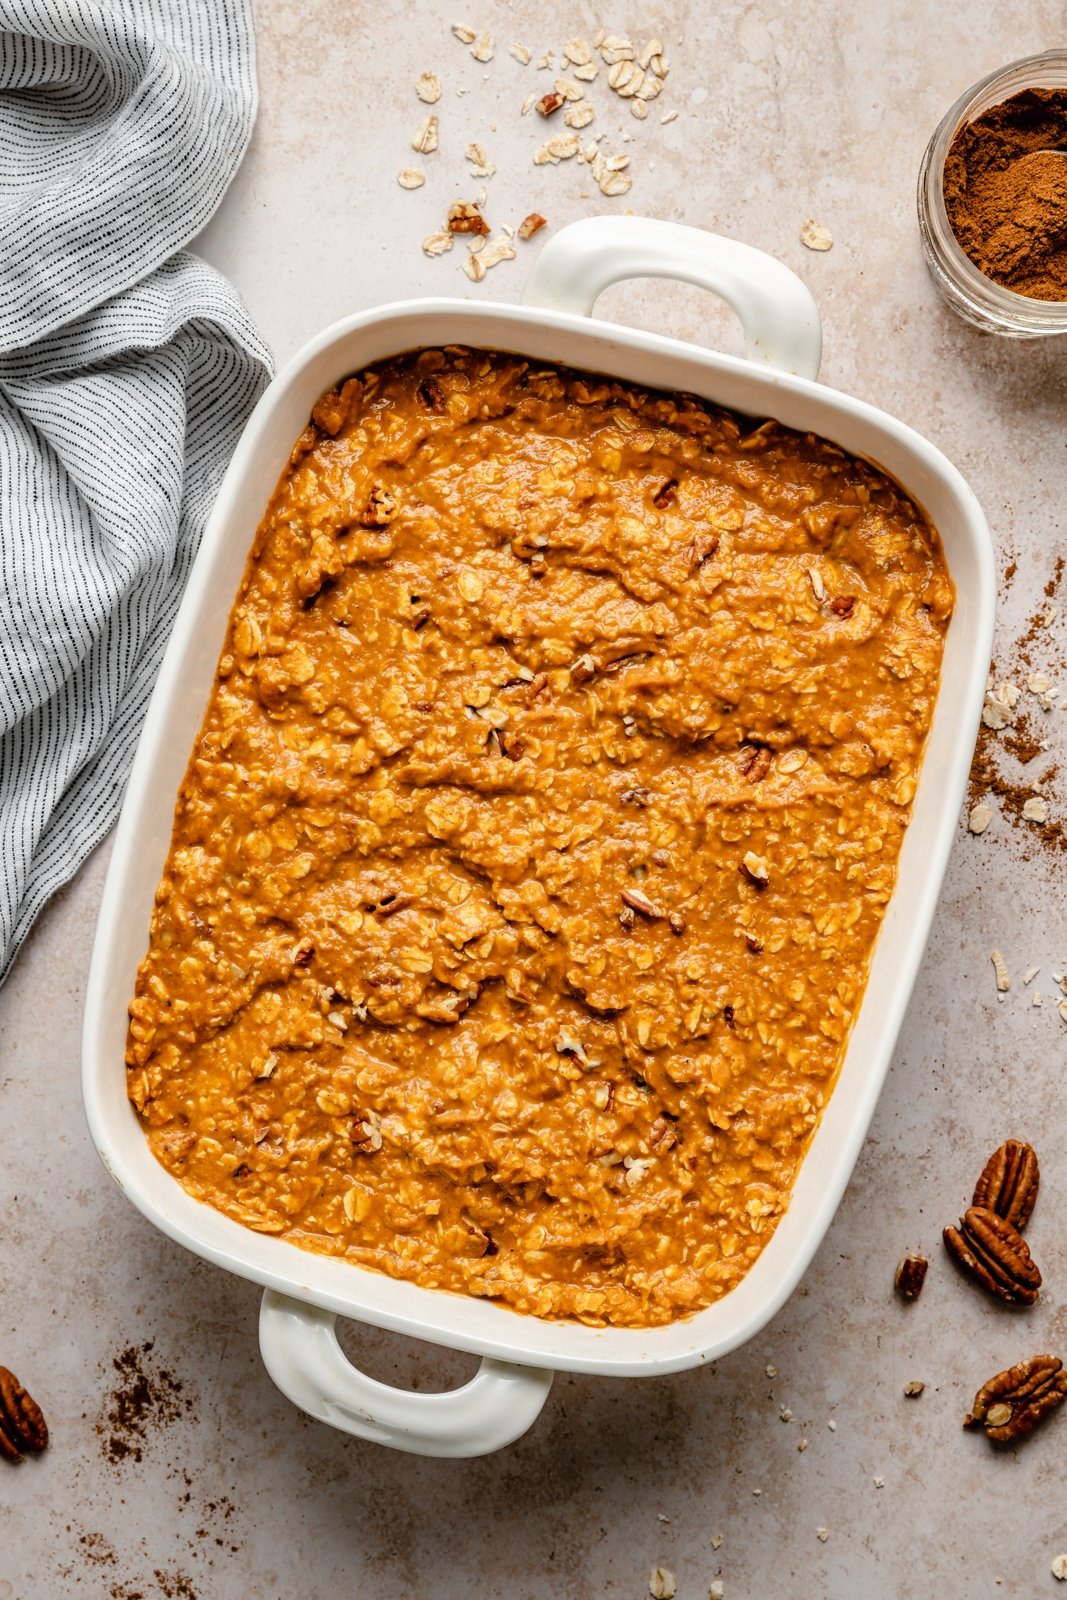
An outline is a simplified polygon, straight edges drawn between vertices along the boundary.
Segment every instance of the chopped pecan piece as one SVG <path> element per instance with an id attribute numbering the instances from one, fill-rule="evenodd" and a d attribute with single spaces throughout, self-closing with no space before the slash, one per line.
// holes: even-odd
<path id="1" fill-rule="evenodd" d="M 694 572 L 700 569 L 716 553 L 720 541 L 718 535 L 705 534 L 694 537 L 687 549 L 687 562 L 690 572 Z"/>
<path id="2" fill-rule="evenodd" d="M 745 932 L 745 941 L 747 949 L 752 953 L 757 955 L 762 953 L 764 948 L 763 942 L 754 934 L 750 932 Z"/>
<path id="3" fill-rule="evenodd" d="M 1037 1300 L 1042 1277 L 1025 1241 L 1014 1225 L 987 1208 L 972 1206 L 961 1219 L 959 1229 L 949 1227 L 944 1230 L 943 1237 L 947 1249 L 960 1268 L 994 1296 L 1009 1303 L 1025 1305 L 1033 1304 Z"/>
<path id="4" fill-rule="evenodd" d="M 653 504 L 660 509 L 665 509 L 673 500 L 679 481 L 673 477 L 666 480 L 653 497 Z"/>
<path id="5" fill-rule="evenodd" d="M 48 1429 L 40 1408 L 9 1369 L 0 1365 L 0 1455 L 13 1463 L 21 1462 L 24 1452 L 42 1452 L 48 1446 Z"/>
<path id="6" fill-rule="evenodd" d="M 652 920 L 662 919 L 668 914 L 658 906 L 641 891 L 632 889 L 623 889 L 622 898 L 626 906 Z"/>
<path id="7" fill-rule="evenodd" d="M 446 408 L 444 395 L 439 383 L 434 376 L 430 375 L 421 380 L 417 390 L 419 398 L 429 409 L 437 413 L 443 413 Z"/>
<path id="8" fill-rule="evenodd" d="M 1005 1142 L 990 1156 L 975 1188 L 972 1205 L 989 1209 L 1022 1231 L 1030 1217 L 1036 1200 L 1040 1178 L 1038 1159 L 1033 1148 L 1025 1142 L 1013 1139 Z"/>
<path id="9" fill-rule="evenodd" d="M 916 1255 L 905 1255 L 898 1264 L 894 1279 L 894 1288 L 902 1300 L 909 1302 L 917 1299 L 922 1289 L 928 1268 L 928 1260 L 924 1257 Z"/>
<path id="10" fill-rule="evenodd" d="M 536 109 L 540 116 L 547 118 L 559 109 L 565 102 L 565 97 L 557 92 L 551 91 L 541 97 L 536 103 Z"/>
<path id="11" fill-rule="evenodd" d="M 546 220 L 540 213 L 530 212 L 518 226 L 517 234 L 520 239 L 527 240 L 547 225 Z"/>
<path id="12" fill-rule="evenodd" d="M 645 808 L 651 803 L 651 791 L 643 787 L 634 787 L 622 791 L 620 797 L 621 803 L 634 806 L 638 808 Z"/>
<path id="13" fill-rule="evenodd" d="M 965 1416 L 963 1425 L 967 1428 L 982 1428 L 987 1438 L 995 1444 L 1009 1444 L 1025 1437 L 1054 1409 L 1062 1402 L 1067 1392 L 1067 1374 L 1060 1359 L 1049 1355 L 1036 1355 L 998 1374 L 981 1387 L 975 1396 L 972 1411 Z"/>
<path id="14" fill-rule="evenodd" d="M 570 674 L 573 681 L 578 684 L 583 684 L 592 680 L 596 675 L 597 670 L 595 661 L 591 654 L 585 653 L 577 658 L 570 670 Z"/>
<path id="15" fill-rule="evenodd" d="M 851 614 L 856 602 L 854 596 L 837 596 L 829 600 L 829 610 L 841 619 L 847 619 Z"/>
<path id="16" fill-rule="evenodd" d="M 741 747 L 740 768 L 747 783 L 754 784 L 762 781 L 770 769 L 772 761 L 772 752 L 768 747 L 761 745 L 746 744 Z"/>
<path id="17" fill-rule="evenodd" d="M 369 528 L 378 528 L 388 526 L 395 518 L 398 508 L 395 498 L 388 490 L 376 484 L 372 491 L 367 504 L 358 519 L 361 526 Z"/>
<path id="18" fill-rule="evenodd" d="M 753 886 L 759 890 L 765 889 L 769 882 L 769 869 L 766 862 L 754 852 L 748 851 L 739 866 L 739 871 Z"/>
<path id="19" fill-rule="evenodd" d="M 668 916 L 668 920 L 672 933 L 679 937 L 685 933 L 687 924 L 683 913 L 679 911 L 671 911 Z"/>
<path id="20" fill-rule="evenodd" d="M 472 202 L 456 201 L 449 209 L 447 227 L 449 233 L 460 234 L 487 235 L 490 231 L 488 223 L 482 215 L 477 205 Z"/>

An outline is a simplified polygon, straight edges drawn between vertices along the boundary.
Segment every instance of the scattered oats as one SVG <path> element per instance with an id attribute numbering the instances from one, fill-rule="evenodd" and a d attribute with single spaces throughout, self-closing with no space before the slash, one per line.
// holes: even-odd
<path id="1" fill-rule="evenodd" d="M 622 36 L 606 36 L 599 47 L 600 53 L 606 64 L 611 65 L 624 61 L 632 61 L 635 57 L 635 48 L 629 39 Z"/>
<path id="2" fill-rule="evenodd" d="M 607 156 L 597 150 L 591 163 L 592 173 L 603 195 L 610 197 L 625 194 L 632 186 L 632 179 L 624 170 L 629 164 L 629 156 Z"/>
<path id="3" fill-rule="evenodd" d="M 1058 608 L 1051 606 L 1038 620 L 1039 625 L 1045 628 L 1049 627 L 1055 620 L 1058 614 Z"/>
<path id="4" fill-rule="evenodd" d="M 422 242 L 422 248 L 425 254 L 431 257 L 439 256 L 452 248 L 453 240 L 453 234 L 444 230 L 429 234 Z"/>
<path id="5" fill-rule="evenodd" d="M 816 222 L 813 218 L 808 218 L 801 227 L 799 236 L 802 244 L 809 249 L 818 252 L 825 252 L 831 250 L 833 243 L 832 236 L 828 229 Z"/>
<path id="6" fill-rule="evenodd" d="M 535 152 L 533 159 L 535 165 L 557 164 L 578 154 L 579 140 L 576 132 L 564 135 L 557 135 L 548 141 Z"/>
<path id="7" fill-rule="evenodd" d="M 587 42 L 579 37 L 567 41 L 563 48 L 563 54 L 566 60 L 575 66 L 585 66 L 591 62 L 591 51 Z"/>
<path id="8" fill-rule="evenodd" d="M 472 48 L 471 53 L 475 60 L 482 63 L 486 63 L 492 59 L 494 53 L 492 40 L 488 32 L 483 32 L 478 37 Z"/>
<path id="9" fill-rule="evenodd" d="M 358 1212 L 363 1191 L 354 1187 L 345 1192 L 343 1199 L 343 1208 L 345 1216 L 351 1222 L 358 1221 Z"/>
<path id="10" fill-rule="evenodd" d="M 1026 679 L 1027 688 L 1034 694 L 1046 694 L 1051 686 L 1049 678 L 1042 672 L 1030 673 Z"/>
<path id="11" fill-rule="evenodd" d="M 346 1032 L 348 1028 L 348 1024 L 347 1020 L 342 1013 L 336 1011 L 332 1011 L 327 1014 L 327 1021 L 341 1032 Z"/>
<path id="12" fill-rule="evenodd" d="M 671 1518 L 662 1512 L 656 1514 L 659 1522 L 666 1524 L 670 1524 Z"/>
<path id="13" fill-rule="evenodd" d="M 776 1366 L 772 1364 L 768 1364 L 765 1368 L 765 1372 L 767 1377 L 772 1379 L 778 1376 L 778 1370 Z"/>
<path id="14" fill-rule="evenodd" d="M 637 99 L 633 99 L 630 105 L 630 111 L 633 116 L 640 120 L 647 120 L 648 112 L 647 104 L 643 100 Z"/>
<path id="15" fill-rule="evenodd" d="M 643 70 L 635 66 L 632 60 L 621 60 L 611 67 L 608 77 L 609 86 L 622 95 L 633 95 L 644 79 Z"/>
<path id="16" fill-rule="evenodd" d="M 989 955 L 995 970 L 997 991 L 1002 993 L 1007 992 L 1011 986 L 1011 979 L 1002 953 L 995 948 Z"/>
<path id="17" fill-rule="evenodd" d="M 673 1600 L 677 1587 L 675 1575 L 669 1568 L 658 1566 L 651 1569 L 649 1580 L 649 1592 L 654 1600 Z"/>
<path id="18" fill-rule="evenodd" d="M 602 27 L 597 30 L 592 41 L 593 48 L 599 50 L 606 38 L 606 30 Z"/>
<path id="19" fill-rule="evenodd" d="M 1022 810 L 1022 816 L 1024 820 L 1041 824 L 1045 823 L 1048 818 L 1048 808 L 1047 801 L 1039 796 L 1033 796 L 1024 803 Z"/>
<path id="20" fill-rule="evenodd" d="M 425 183 L 425 174 L 419 169 L 409 167 L 401 170 L 397 177 L 397 182 L 402 188 L 410 190 L 420 187 Z"/>
<path id="21" fill-rule="evenodd" d="M 546 220 L 540 213 L 532 212 L 522 220 L 517 231 L 519 239 L 526 240 L 530 238 L 546 225 Z"/>
<path id="22" fill-rule="evenodd" d="M 436 151 L 438 147 L 438 131 L 439 123 L 437 115 L 429 115 L 420 125 L 412 139 L 411 144 L 412 148 L 420 153 L 427 154 Z"/>
<path id="23" fill-rule="evenodd" d="M 923 1380 L 910 1380 L 904 1384 L 903 1391 L 904 1395 L 910 1398 L 918 1398 L 924 1392 L 925 1384 Z"/>
<path id="24" fill-rule="evenodd" d="M 724 1590 L 724 1585 L 722 1580 L 715 1579 L 710 1585 L 708 1595 L 708 1600 L 723 1600 Z"/>
<path id="25" fill-rule="evenodd" d="M 986 802 L 979 802 L 972 807 L 968 819 L 968 827 L 971 834 L 980 835 L 985 831 L 992 819 L 992 809 Z"/>
<path id="26" fill-rule="evenodd" d="M 654 55 L 649 63 L 649 70 L 660 80 L 665 79 L 669 72 L 670 68 L 669 60 L 661 54 Z"/>
<path id="27" fill-rule="evenodd" d="M 796 1447 L 797 1451 L 803 1453 L 808 1448 L 809 1440 L 803 1436 L 797 1443 Z"/>
<path id="28" fill-rule="evenodd" d="M 416 86 L 417 97 L 425 103 L 432 104 L 437 102 L 441 99 L 442 89 L 440 79 L 435 73 L 425 72 L 418 78 Z"/>
<path id="29" fill-rule="evenodd" d="M 1029 985 L 1039 973 L 1041 969 L 1038 965 L 1027 970 L 1023 976 L 1023 981 L 1024 985 Z"/>
<path id="30" fill-rule="evenodd" d="M 466 158 L 471 165 L 471 175 L 478 178 L 487 178 L 492 176 L 497 170 L 496 164 L 490 161 L 487 157 L 484 147 L 477 143 L 471 143 L 466 148 Z"/>
<path id="31" fill-rule="evenodd" d="M 552 52 L 547 52 L 537 60 L 536 65 L 537 70 L 543 70 L 551 67 L 553 63 L 553 56 Z"/>
<path id="32" fill-rule="evenodd" d="M 1051 1563 L 1050 1570 L 1055 1579 L 1059 1581 L 1063 1581 L 1067 1580 L 1067 1553 L 1056 1555 Z"/>
<path id="33" fill-rule="evenodd" d="M 712 1536 L 711 1543 L 713 1549 L 717 1551 L 722 1546 L 724 1537 L 722 1533 L 717 1533 Z"/>
<path id="34" fill-rule="evenodd" d="M 1043 997 L 1040 991 L 1035 991 L 1032 1000 L 1032 1006 L 1037 1007 L 1041 1007 L 1043 1004 Z"/>
<path id="35" fill-rule="evenodd" d="M 880 1476 L 874 1476 L 873 1479 L 874 1486 L 878 1489 L 884 1488 L 884 1477 Z"/>
<path id="36" fill-rule="evenodd" d="M 836 1431 L 837 1425 L 836 1420 L 830 1419 L 827 1424 L 829 1431 Z"/>
<path id="37" fill-rule="evenodd" d="M 521 64 L 525 65 L 529 64 L 532 58 L 532 52 L 525 45 L 518 42 L 513 42 L 509 47 L 509 54 Z"/>
<path id="38" fill-rule="evenodd" d="M 1010 709 L 987 695 L 983 708 L 982 719 L 983 724 L 994 731 L 999 731 L 1008 726 L 1011 720 Z"/>
<path id="39" fill-rule="evenodd" d="M 667 125 L 676 120 L 679 114 L 677 110 L 672 109 L 663 114 L 660 120 L 661 125 Z"/>
<path id="40" fill-rule="evenodd" d="M 783 1423 L 787 1423 L 791 1421 L 793 1417 L 792 1411 L 787 1407 L 782 1407 L 780 1410 L 780 1419 Z"/>
<path id="41" fill-rule="evenodd" d="M 809 582 L 816 600 L 820 603 L 826 599 L 826 592 L 825 584 L 820 572 L 816 568 L 808 567 L 807 572 Z"/>
<path id="42" fill-rule="evenodd" d="M 580 129 L 585 127 L 594 120 L 595 110 L 591 103 L 583 99 L 569 107 L 564 116 L 564 123 L 572 129 Z"/>
<path id="43" fill-rule="evenodd" d="M 643 68 L 648 68 L 653 58 L 663 54 L 663 43 L 661 39 L 654 37 L 647 41 L 638 58 L 639 65 Z"/>
<path id="44" fill-rule="evenodd" d="M 568 78 L 560 76 L 554 80 L 554 90 L 561 96 L 563 100 L 573 102 L 580 101 L 583 97 L 585 92 L 581 85 Z"/>
<path id="45" fill-rule="evenodd" d="M 452 32 L 459 41 L 465 44 L 472 44 L 476 38 L 476 32 L 468 26 L 462 24 L 452 23 Z"/>
<path id="46" fill-rule="evenodd" d="M 599 73 L 599 68 L 594 64 L 590 64 L 578 66 L 574 69 L 574 77 L 584 83 L 593 82 Z"/>
<path id="47" fill-rule="evenodd" d="M 762 1493 L 762 1488 L 756 1488 L 752 1490 L 753 1497 L 761 1497 Z"/>
<path id="48" fill-rule="evenodd" d="M 816 1536 L 819 1541 L 825 1543 L 829 1537 L 829 1530 L 825 1527 L 818 1527 L 816 1530 Z"/>
<path id="49" fill-rule="evenodd" d="M 1057 1008 L 1062 1020 L 1067 1024 L 1067 1001 L 1060 1001 Z"/>
<path id="50" fill-rule="evenodd" d="M 524 116 L 537 104 L 539 97 L 537 91 L 535 90 L 527 94 L 522 103 L 519 114 Z"/>
<path id="51" fill-rule="evenodd" d="M 485 266 L 481 259 L 480 251 L 470 250 L 463 263 L 463 269 L 472 282 L 479 282 L 484 279 L 486 272 Z"/>

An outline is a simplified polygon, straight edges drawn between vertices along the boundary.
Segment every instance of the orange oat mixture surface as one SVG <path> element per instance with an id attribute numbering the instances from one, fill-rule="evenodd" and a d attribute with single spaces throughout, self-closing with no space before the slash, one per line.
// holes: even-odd
<path id="1" fill-rule="evenodd" d="M 493 1298 L 521 1312 L 630 1326 L 658 1325 L 707 1305 L 739 1282 L 773 1233 L 840 1065 L 895 872 L 936 692 L 952 590 L 934 530 L 897 486 L 828 442 L 677 397 L 481 350 L 424 351 L 370 369 L 320 400 L 256 536 L 186 779 L 131 1012 L 128 1087 L 156 1156 L 192 1194 L 252 1228 L 423 1285 Z"/>

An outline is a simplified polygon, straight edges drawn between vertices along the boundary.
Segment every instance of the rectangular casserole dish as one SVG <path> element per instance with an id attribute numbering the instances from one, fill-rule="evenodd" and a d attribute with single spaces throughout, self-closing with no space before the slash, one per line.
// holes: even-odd
<path id="1" fill-rule="evenodd" d="M 741 244 L 679 226 L 633 218 L 597 218 L 566 228 L 545 246 L 521 307 L 434 300 L 399 303 L 353 317 L 326 330 L 291 361 L 262 398 L 234 455 L 198 555 L 148 712 L 116 834 L 93 953 L 84 1030 L 83 1089 L 91 1134 L 106 1167 L 133 1203 L 166 1234 L 205 1258 L 266 1287 L 259 1333 L 267 1367 L 284 1391 L 310 1413 L 350 1432 L 420 1453 L 462 1456 L 483 1453 L 518 1437 L 537 1417 L 555 1369 L 628 1376 L 672 1372 L 715 1359 L 755 1335 L 790 1295 L 826 1232 L 864 1139 L 924 950 L 957 820 L 982 705 L 992 640 L 995 577 L 988 528 L 974 496 L 951 464 L 919 435 L 880 411 L 818 385 L 819 321 L 809 293 L 783 265 Z M 946 640 L 939 694 L 897 877 L 838 1081 L 799 1174 L 786 1215 L 742 1284 L 707 1309 L 668 1326 L 637 1330 L 543 1321 L 482 1301 L 420 1288 L 249 1230 L 191 1197 L 154 1158 L 126 1094 L 124 1059 L 129 1001 L 169 843 L 176 796 L 211 686 L 227 622 L 255 528 L 318 395 L 345 375 L 416 346 L 480 345 L 599 372 L 652 388 L 693 392 L 728 408 L 824 436 L 889 473 L 924 509 L 939 532 L 958 599 Z M 596 296 L 614 280 L 651 275 L 683 278 L 719 293 L 739 312 L 749 359 L 735 359 L 589 319 Z M 342 1355 L 333 1327 L 337 1314 L 484 1356 L 473 1382 L 447 1395 L 395 1391 L 364 1376 Z"/>

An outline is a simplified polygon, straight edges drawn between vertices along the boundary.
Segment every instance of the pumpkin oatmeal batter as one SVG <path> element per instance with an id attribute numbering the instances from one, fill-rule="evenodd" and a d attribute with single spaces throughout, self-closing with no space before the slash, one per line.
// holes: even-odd
<path id="1" fill-rule="evenodd" d="M 630 1326 L 658 1325 L 707 1305 L 738 1283 L 773 1233 L 837 1073 L 890 891 L 935 697 L 952 591 L 934 530 L 895 484 L 826 441 L 605 379 L 478 350 L 429 350 L 372 368 L 320 399 L 259 529 L 237 600 L 211 700 L 178 801 L 173 840 L 131 1009 L 128 1086 L 155 1153 L 191 1193 L 252 1228 L 426 1286 L 490 1297 L 524 1313 Z"/>

